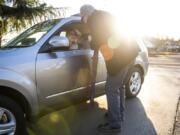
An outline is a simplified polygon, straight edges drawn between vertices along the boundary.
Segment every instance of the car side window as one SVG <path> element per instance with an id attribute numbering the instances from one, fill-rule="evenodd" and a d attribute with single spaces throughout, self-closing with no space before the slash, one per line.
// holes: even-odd
<path id="1" fill-rule="evenodd" d="M 68 30 L 63 30 L 57 33 L 56 36 L 65 37 L 69 40 L 69 50 L 78 50 L 80 47 L 79 48 L 80 44 L 79 46 L 79 41 L 81 37 L 80 31 L 79 33 L 76 32 L 79 32 L 75 30 L 77 29 L 66 29 Z"/>
<path id="2" fill-rule="evenodd" d="M 90 39 L 89 34 L 83 33 L 85 34 L 81 34 L 81 32 L 79 30 L 75 29 L 72 29 L 68 30 L 63 30 L 58 33 L 57 36 L 66 37 L 68 38 L 69 42 L 69 50 L 81 50 L 90 49 Z"/>
<path id="3" fill-rule="evenodd" d="M 90 49 L 90 41 L 89 30 L 86 25 L 85 25 L 80 22 L 70 22 L 66 24 L 62 27 L 54 34 L 57 36 L 66 37 L 69 41 L 69 50 L 79 50 Z"/>

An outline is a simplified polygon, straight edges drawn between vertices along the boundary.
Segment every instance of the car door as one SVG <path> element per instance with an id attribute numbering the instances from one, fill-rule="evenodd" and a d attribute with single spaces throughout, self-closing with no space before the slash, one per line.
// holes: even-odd
<path id="1" fill-rule="evenodd" d="M 89 47 L 88 49 L 66 50 L 59 50 L 51 52 L 42 52 L 38 53 L 36 67 L 36 74 L 37 86 L 39 94 L 39 96 L 40 106 L 44 108 L 50 107 L 54 107 L 58 106 L 58 108 L 59 108 L 79 102 L 85 99 L 88 99 L 89 95 L 90 94 L 88 89 L 87 89 L 90 83 L 90 73 L 92 65 L 92 60 L 93 52 Z M 98 95 L 104 93 L 103 90 L 106 76 L 105 72 L 106 72 L 105 68 L 105 64 L 101 54 L 99 54 L 99 59 L 97 73 L 96 86 L 97 90 L 96 94 Z M 61 31 L 61 36 L 66 35 L 66 31 Z"/>
<path id="2" fill-rule="evenodd" d="M 88 54 L 88 50 L 70 50 L 68 51 L 58 51 L 50 53 L 39 53 L 37 59 L 36 69 L 37 77 L 37 86 L 40 92 L 39 95 L 40 99 L 40 103 L 44 106 L 52 106 L 57 104 L 61 106 L 72 104 L 77 101 L 74 100 L 79 100 L 84 98 L 87 97 L 87 92 L 86 88 L 89 81 L 90 75 L 89 71 L 90 71 L 89 59 Z"/>
<path id="3" fill-rule="evenodd" d="M 67 49 L 69 50 L 67 50 L 62 49 L 51 52 L 42 52 L 38 53 L 36 67 L 36 74 L 37 86 L 39 93 L 40 106 L 45 108 L 46 107 L 56 107 L 57 104 L 59 107 L 63 107 L 67 105 L 73 104 L 80 101 L 84 99 L 87 99 L 88 93 L 87 87 L 90 81 L 90 68 L 92 52 L 88 49 L 84 50 L 80 49 L 74 50 Z M 66 35 L 64 31 L 60 32 L 64 35 Z"/>

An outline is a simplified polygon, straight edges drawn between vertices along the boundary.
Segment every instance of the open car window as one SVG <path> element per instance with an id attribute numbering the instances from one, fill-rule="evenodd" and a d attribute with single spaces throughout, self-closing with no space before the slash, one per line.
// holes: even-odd
<path id="1" fill-rule="evenodd" d="M 88 31 L 85 27 L 84 25 L 79 22 L 72 22 L 68 24 L 67 24 L 63 27 L 55 34 L 56 36 L 67 37 L 69 39 L 70 45 L 69 50 L 77 50 L 90 49 L 90 40 Z M 79 47 L 73 47 L 71 43 L 71 39 L 69 35 L 69 33 L 72 31 L 70 30 L 75 30 L 79 31 L 81 35 L 78 37 L 77 46 Z"/>

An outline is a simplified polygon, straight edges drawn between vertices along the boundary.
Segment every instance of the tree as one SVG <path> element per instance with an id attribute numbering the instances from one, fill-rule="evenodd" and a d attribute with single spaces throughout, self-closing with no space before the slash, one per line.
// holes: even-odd
<path id="1" fill-rule="evenodd" d="M 41 20 L 45 20 L 49 18 L 51 15 L 51 18 L 57 16 L 55 15 L 60 15 L 60 14 L 59 10 L 55 9 L 52 7 L 46 7 L 48 6 L 44 3 L 40 3 L 39 0 L 0 0 L 0 48 L 3 34 L 10 31 L 14 30 L 18 31 Z"/>

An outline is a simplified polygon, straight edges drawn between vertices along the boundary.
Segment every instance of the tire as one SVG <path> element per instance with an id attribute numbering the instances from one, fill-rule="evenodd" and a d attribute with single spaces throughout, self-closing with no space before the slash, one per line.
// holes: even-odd
<path id="1" fill-rule="evenodd" d="M 141 69 L 137 67 L 133 67 L 128 74 L 127 79 L 125 80 L 127 80 L 125 85 L 126 89 L 126 96 L 127 98 L 131 98 L 136 97 L 139 93 L 140 92 L 144 77 L 143 76 L 142 70 Z"/>
<path id="2" fill-rule="evenodd" d="M 12 99 L 2 95 L 0 95 L 0 132 L 2 132 L 1 128 L 2 124 L 4 126 L 8 123 L 16 126 L 13 126 L 13 128 L 9 128 L 8 126 L 9 131 L 10 129 L 11 134 L 6 132 L 5 134 L 3 133 L 5 135 L 27 135 L 26 125 L 26 121 L 24 115 L 24 113 L 19 105 L 14 101 Z M 3 118 L 1 117 L 2 115 L 1 116 L 2 112 L 5 115 L 3 115 L 4 117 Z"/>

